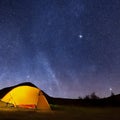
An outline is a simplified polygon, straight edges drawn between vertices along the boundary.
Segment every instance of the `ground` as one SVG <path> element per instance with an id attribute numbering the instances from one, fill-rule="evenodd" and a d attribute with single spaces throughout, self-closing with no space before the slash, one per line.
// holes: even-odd
<path id="1" fill-rule="evenodd" d="M 75 107 L 71 106 L 65 107 L 66 106 L 62 106 L 58 108 L 53 110 L 50 112 L 46 112 L 42 111 L 42 112 L 38 110 L 27 110 L 11 108 L 0 108 L 0 120 L 120 120 L 120 107 L 110 107 L 102 108 L 95 107 L 97 108 L 89 107 Z"/>

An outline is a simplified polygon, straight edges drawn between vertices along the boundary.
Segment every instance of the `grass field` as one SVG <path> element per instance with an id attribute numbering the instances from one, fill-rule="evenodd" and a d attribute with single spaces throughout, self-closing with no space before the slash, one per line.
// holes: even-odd
<path id="1" fill-rule="evenodd" d="M 0 120 L 120 120 L 120 108 L 116 108 L 112 107 L 103 108 L 81 107 L 75 107 L 71 106 L 67 107 L 63 106 L 54 106 L 52 112 L 46 112 L 42 111 L 42 112 L 38 110 L 37 111 L 33 110 L 27 110 L 11 108 L 0 108 Z"/>

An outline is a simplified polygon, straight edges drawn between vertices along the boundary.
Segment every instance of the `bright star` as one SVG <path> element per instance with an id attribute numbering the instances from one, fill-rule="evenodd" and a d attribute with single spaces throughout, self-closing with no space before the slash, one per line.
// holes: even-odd
<path id="1" fill-rule="evenodd" d="M 83 35 L 80 34 L 79 37 L 80 39 L 83 38 Z"/>

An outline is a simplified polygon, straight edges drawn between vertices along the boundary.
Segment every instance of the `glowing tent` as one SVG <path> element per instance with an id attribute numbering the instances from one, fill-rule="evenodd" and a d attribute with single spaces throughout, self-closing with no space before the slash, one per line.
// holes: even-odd
<path id="1" fill-rule="evenodd" d="M 47 100 L 40 89 L 34 86 L 24 85 L 25 84 L 21 85 L 15 87 L 6 94 L 1 100 L 1 101 L 12 104 L 16 107 L 29 108 L 34 108 L 44 110 L 50 110 L 50 106 L 48 102 L 47 101 Z"/>

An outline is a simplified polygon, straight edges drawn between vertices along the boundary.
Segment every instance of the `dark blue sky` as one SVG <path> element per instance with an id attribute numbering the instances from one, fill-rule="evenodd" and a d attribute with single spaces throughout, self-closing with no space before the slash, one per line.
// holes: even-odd
<path id="1" fill-rule="evenodd" d="M 0 0 L 0 88 L 16 84 L 23 82 L 29 81 L 33 83 L 42 89 L 51 96 L 76 98 L 79 96 L 84 96 L 93 92 L 96 92 L 97 95 L 101 97 L 110 96 L 110 87 L 113 91 L 116 94 L 120 93 L 120 49 L 120 0 Z"/>

